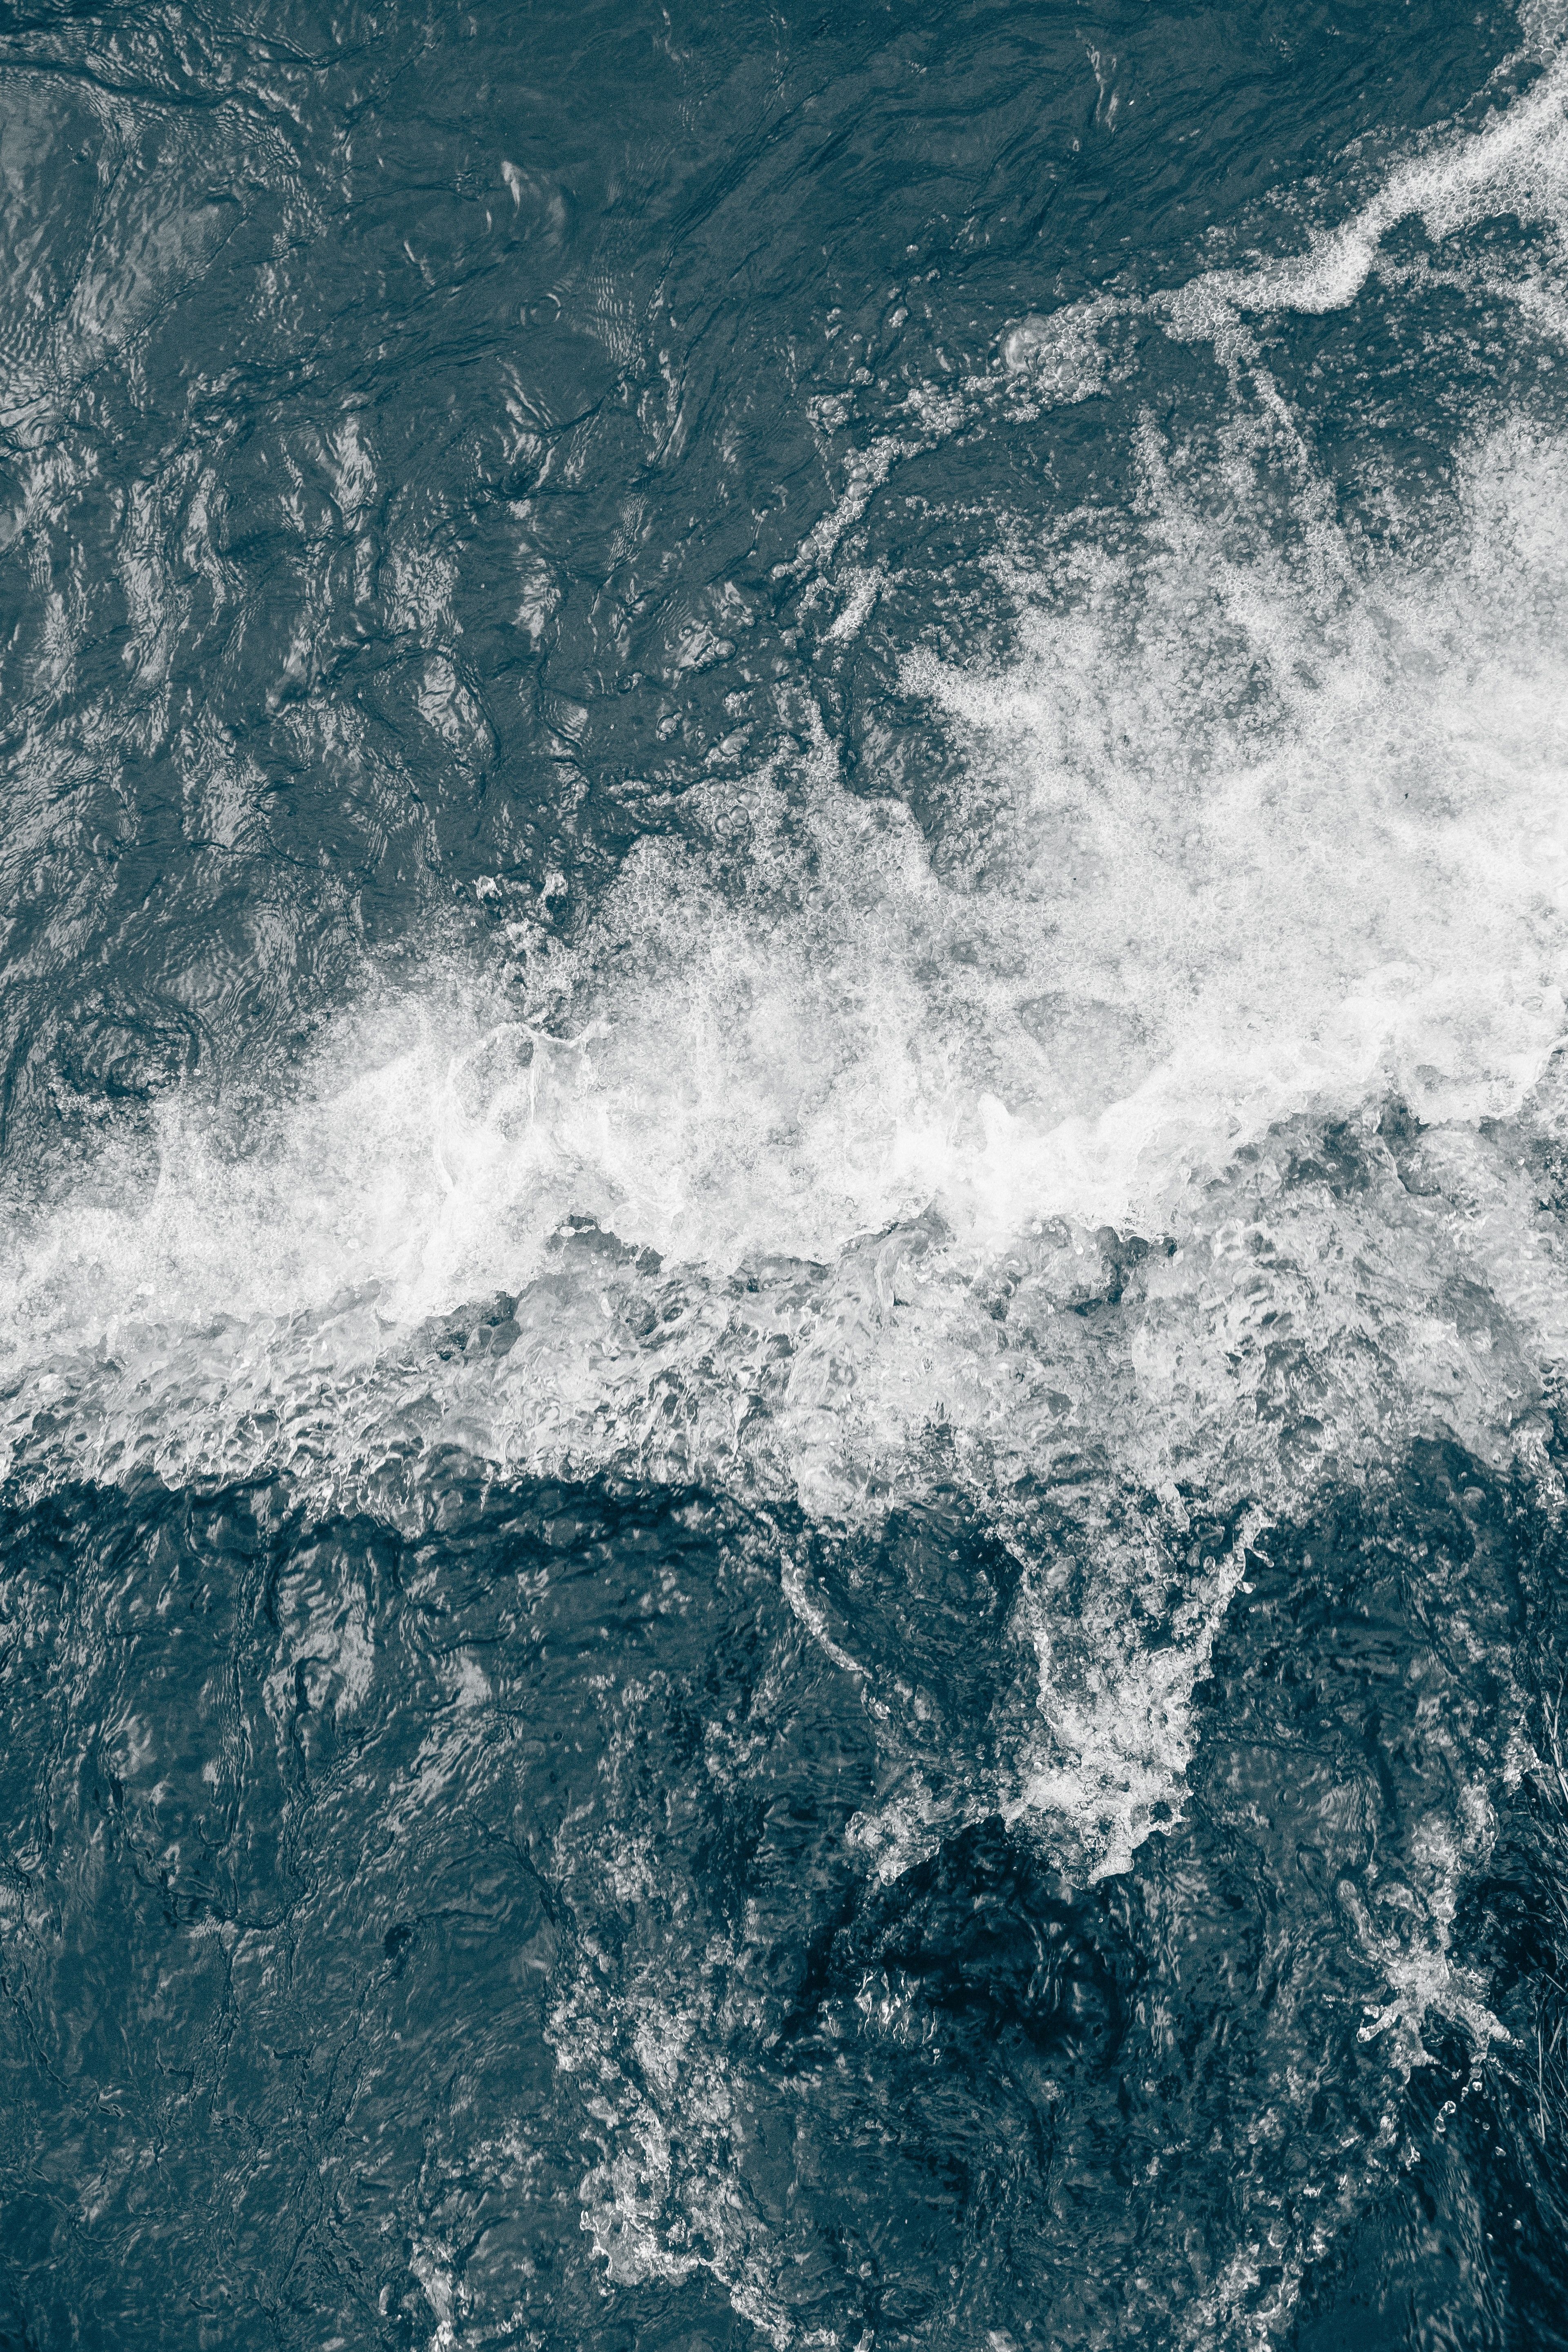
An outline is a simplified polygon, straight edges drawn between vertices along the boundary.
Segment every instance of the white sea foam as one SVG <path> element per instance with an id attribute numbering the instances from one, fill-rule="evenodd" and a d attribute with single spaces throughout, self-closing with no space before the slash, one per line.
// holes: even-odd
<path id="1" fill-rule="evenodd" d="M 1399 224 L 1415 218 L 1436 244 L 1483 220 L 1509 215 L 1521 224 L 1560 226 L 1568 216 L 1568 53 L 1549 50 L 1543 72 L 1527 91 L 1492 112 L 1480 129 L 1446 126 L 1428 136 L 1415 154 L 1394 168 L 1364 204 L 1345 221 L 1315 236 L 1304 254 L 1265 261 L 1250 270 L 1223 269 L 1198 276 L 1164 300 L 1173 331 L 1210 338 L 1229 313 L 1283 310 L 1317 314 L 1343 308 L 1355 299 L 1376 265 L 1384 241 Z"/>

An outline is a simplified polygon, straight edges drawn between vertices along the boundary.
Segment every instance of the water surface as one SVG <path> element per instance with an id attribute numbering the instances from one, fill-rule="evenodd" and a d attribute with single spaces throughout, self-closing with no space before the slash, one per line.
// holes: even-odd
<path id="1" fill-rule="evenodd" d="M 0 1297 L 0 2344 L 21 2347 L 1532 2347 L 1565 2342 L 1563 1366 L 1568 1343 L 1568 26 L 1551 6 L 680 5 L 0 11 L 0 772 L 4 772 Z"/>

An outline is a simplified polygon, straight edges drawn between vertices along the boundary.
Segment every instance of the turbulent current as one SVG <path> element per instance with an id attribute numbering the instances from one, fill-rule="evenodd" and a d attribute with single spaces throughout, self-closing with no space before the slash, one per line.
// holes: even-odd
<path id="1" fill-rule="evenodd" d="M 1174 8 L 1106 0 L 358 7 L 24 5 L 0 9 L 0 2347 L 855 2347 L 855 2352 L 1359 2352 L 1568 2344 L 1568 18 L 1426 0 Z"/>

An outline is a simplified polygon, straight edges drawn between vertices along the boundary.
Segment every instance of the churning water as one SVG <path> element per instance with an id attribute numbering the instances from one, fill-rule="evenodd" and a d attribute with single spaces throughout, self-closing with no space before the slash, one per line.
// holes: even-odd
<path id="1" fill-rule="evenodd" d="M 1176 9 L 1107 0 L 882 5 L 84 6 L 0 11 L 0 547 L 5 902 L 0 1265 L 0 2346 L 358 2347 L 1533 2347 L 1568 2342 L 1568 1514 L 1560 1401 L 1568 1352 L 1568 19 L 1420 0 Z"/>

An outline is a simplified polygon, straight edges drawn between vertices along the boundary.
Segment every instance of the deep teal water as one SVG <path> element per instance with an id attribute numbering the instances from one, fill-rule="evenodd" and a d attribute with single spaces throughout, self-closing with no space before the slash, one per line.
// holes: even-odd
<path id="1" fill-rule="evenodd" d="M 1531 2347 L 1568 2341 L 1563 1462 L 1568 1133 L 1568 25 L 1547 5 L 660 7 L 0 9 L 0 2345 L 367 2347 Z"/>

